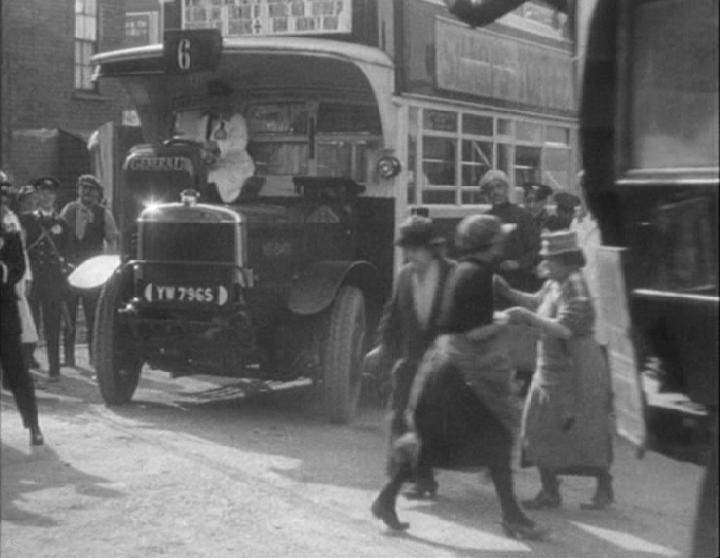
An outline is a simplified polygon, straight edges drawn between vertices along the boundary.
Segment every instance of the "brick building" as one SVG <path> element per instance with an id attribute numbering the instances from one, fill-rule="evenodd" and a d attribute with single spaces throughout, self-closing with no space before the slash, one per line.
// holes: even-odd
<path id="1" fill-rule="evenodd" d="M 87 149 L 87 139 L 96 128 L 109 121 L 120 122 L 123 108 L 128 104 L 121 89 L 114 83 L 92 83 L 90 57 L 97 52 L 122 47 L 124 36 L 125 0 L 10 0 L 1 3 L 0 34 L 1 77 L 0 92 L 0 166 L 11 173 L 17 183 L 23 183 L 43 174 L 55 174 L 62 182 L 61 202 L 74 197 L 74 184 L 76 176 L 90 170 L 90 156 Z"/>

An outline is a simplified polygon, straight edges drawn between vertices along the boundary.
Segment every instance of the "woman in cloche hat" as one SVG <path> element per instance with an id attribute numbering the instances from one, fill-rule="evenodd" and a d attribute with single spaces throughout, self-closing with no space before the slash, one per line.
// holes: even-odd
<path id="1" fill-rule="evenodd" d="M 437 334 L 437 321 L 442 293 L 453 262 L 443 257 L 444 240 L 436 235 L 431 219 L 414 214 L 399 226 L 399 235 L 395 243 L 402 251 L 405 263 L 400 270 L 396 280 L 393 294 L 383 313 L 379 329 L 380 346 L 370 352 L 367 358 L 379 361 L 379 370 L 389 370 L 392 384 L 390 426 L 390 445 L 406 431 L 403 418 L 413 380 L 422 357 Z M 434 496 L 438 488 L 431 468 L 420 466 L 414 473 L 415 482 L 414 497 Z M 376 506 L 372 513 L 388 522 L 398 524 L 391 511 L 381 510 Z"/>
<path id="2" fill-rule="evenodd" d="M 555 508 L 561 505 L 557 476 L 563 474 L 594 476 L 597 480 L 597 489 L 591 501 L 580 506 L 584 509 L 604 509 L 614 501 L 610 468 L 612 459 L 611 430 L 611 390 L 609 372 L 606 361 L 594 335 L 595 311 L 581 268 L 585 263 L 584 255 L 578 246 L 576 234 L 572 230 L 543 233 L 540 254 L 544 261 L 549 278 L 537 294 L 523 293 L 510 288 L 502 279 L 495 280 L 498 288 L 520 306 L 505 310 L 511 321 L 526 323 L 538 329 L 540 337 L 538 362 L 523 414 L 522 435 L 524 464 L 538 466 L 542 488 L 534 499 L 524 502 L 529 509 Z"/>
<path id="3" fill-rule="evenodd" d="M 409 525 L 398 520 L 395 509 L 395 500 L 401 486 L 409 477 L 408 467 L 414 459 L 420 465 L 455 470 L 489 468 L 502 509 L 502 527 L 510 537 L 539 538 L 545 534 L 523 513 L 514 495 L 511 470 L 512 434 L 515 424 L 510 391 L 511 370 L 504 335 L 505 325 L 493 323 L 493 264 L 500 254 L 505 234 L 500 220 L 490 215 L 474 215 L 462 220 L 456 231 L 456 247 L 461 253 L 461 258 L 450 276 L 443 297 L 438 326 L 440 334 L 425 355 L 413 384 L 406 414 L 408 433 L 394 445 L 394 475 L 373 504 L 373 513 L 393 529 L 405 529 Z"/>

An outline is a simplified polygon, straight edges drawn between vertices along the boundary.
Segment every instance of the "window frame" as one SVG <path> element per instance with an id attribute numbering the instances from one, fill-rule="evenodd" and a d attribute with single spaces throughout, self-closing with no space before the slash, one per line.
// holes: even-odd
<path id="1" fill-rule="evenodd" d="M 100 13 L 98 0 L 75 0 L 74 23 L 74 39 L 73 43 L 74 51 L 74 91 L 88 93 L 95 93 L 99 91 L 97 82 L 92 81 L 93 67 L 90 59 L 99 51 L 100 31 Z M 87 37 L 86 26 L 89 21 L 94 21 L 94 37 Z M 89 45 L 89 54 L 85 60 L 86 49 Z M 82 5 L 79 12 L 78 5 Z"/>
<path id="2" fill-rule="evenodd" d="M 516 182 L 516 160 L 518 147 L 532 147 L 540 150 L 538 172 L 542 181 L 546 179 L 547 173 L 557 169 L 545 169 L 545 149 L 562 150 L 567 153 L 567 184 L 550 184 L 554 188 L 573 190 L 572 176 L 576 166 L 574 157 L 577 152 L 576 142 L 577 124 L 569 121 L 476 109 L 462 107 L 458 108 L 426 103 L 414 103 L 408 104 L 408 164 L 414 160 L 414 168 L 407 167 L 413 173 L 407 188 L 415 193 L 407 198 L 410 204 L 444 208 L 469 208 L 487 206 L 488 202 L 463 203 L 463 196 L 473 197 L 467 193 L 475 191 L 477 184 L 463 184 L 463 166 L 475 166 L 476 162 L 463 160 L 463 141 L 489 143 L 492 148 L 491 168 L 500 168 L 501 150 L 507 148 L 505 154 L 510 168 L 502 169 L 508 173 L 511 187 L 521 187 Z M 454 164 L 455 184 L 427 185 L 424 173 L 424 164 L 435 160 L 425 156 L 423 145 L 425 136 L 454 140 L 456 146 Z M 456 113 L 458 126 L 454 133 L 425 128 L 425 110 L 440 111 L 451 111 Z M 466 115 L 492 118 L 492 136 L 463 132 L 463 120 Z M 455 191 L 454 204 L 425 202 L 427 192 L 447 192 L 449 189 Z M 523 122 L 541 127 L 540 136 L 534 140 L 518 139 L 518 130 Z M 558 128 L 566 129 L 566 143 L 554 141 Z M 509 133 L 500 133 L 500 121 L 505 121 Z"/>

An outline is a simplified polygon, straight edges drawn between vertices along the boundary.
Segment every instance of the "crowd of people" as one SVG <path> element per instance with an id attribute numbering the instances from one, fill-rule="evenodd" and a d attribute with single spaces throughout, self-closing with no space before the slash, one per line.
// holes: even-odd
<path id="1" fill-rule="evenodd" d="M 607 363 L 595 328 L 593 247 L 599 243 L 597 227 L 577 196 L 539 184 L 526 184 L 524 206 L 509 202 L 510 180 L 501 170 L 488 171 L 478 186 L 492 203 L 487 213 L 466 217 L 457 226 L 454 245 L 456 260 L 448 259 L 446 241 L 437 236 L 430 218 L 414 215 L 400 225 L 397 242 L 405 259 L 381 321 L 375 358 L 392 378 L 388 471 L 389 479 L 372 505 L 372 513 L 393 529 L 402 530 L 410 526 L 397 517 L 396 499 L 404 483 L 413 482 L 410 498 L 423 498 L 437 495 L 436 469 L 488 470 L 498 496 L 504 530 L 510 537 L 541 538 L 547 533 L 524 512 L 561 506 L 558 475 L 583 475 L 597 478 L 597 490 L 584 509 L 602 509 L 612 504 L 611 388 Z M 0 246 L 2 281 L 2 351 L 3 387 L 13 393 L 33 445 L 43 445 L 30 369 L 39 367 L 34 354 L 41 335 L 47 347 L 48 381 L 59 380 L 61 335 L 64 329 L 65 365 L 74 366 L 78 304 L 84 309 L 90 345 L 96 300 L 89 296 L 80 297 L 67 287 L 67 276 L 75 266 L 116 246 L 119 234 L 112 215 L 102 203 L 103 187 L 94 175 L 81 175 L 77 181 L 77 199 L 57 210 L 58 179 L 46 175 L 19 189 L 2 172 L 2 241 Z M 535 497 L 520 503 L 514 491 L 512 473 L 513 448 L 519 431 L 522 465 L 538 467 L 541 488 Z M 513 382 L 517 373 L 531 377 L 521 418 L 514 402 Z M 510 343 L 519 329 L 532 332 L 520 349 Z M 547 209 L 550 198 L 555 202 L 554 214 Z"/>
<path id="2" fill-rule="evenodd" d="M 408 497 L 434 497 L 439 489 L 434 470 L 489 470 L 500 504 L 503 528 L 508 536 L 532 539 L 544 538 L 546 532 L 523 511 L 560 507 L 559 475 L 586 475 L 597 478 L 597 491 L 582 509 L 603 509 L 614 502 L 610 468 L 612 461 L 612 399 L 608 364 L 595 330 L 594 275 L 583 273 L 588 258 L 579 241 L 591 252 L 597 227 L 577 196 L 536 183 L 525 186 L 525 207 L 509 202 L 510 181 L 503 171 L 488 171 L 479 184 L 493 205 L 486 213 L 467 217 L 457 225 L 454 245 L 456 260 L 447 259 L 430 218 L 414 214 L 400 226 L 397 242 L 405 259 L 379 327 L 379 344 L 372 352 L 373 362 L 392 377 L 388 463 L 389 479 L 373 503 L 371 513 L 394 531 L 410 527 L 398 518 L 395 500 L 405 482 L 415 483 Z M 529 350 L 532 354 L 531 380 L 521 416 L 516 411 L 513 388 L 518 359 L 510 343 L 519 326 L 533 331 Z M 515 436 L 520 434 L 521 464 L 538 468 L 541 488 L 535 497 L 519 503 L 514 491 L 511 466 Z M 546 202 L 553 196 L 555 213 L 549 213 Z"/>
<path id="3" fill-rule="evenodd" d="M 30 432 L 30 445 L 42 445 L 44 441 L 39 427 L 34 383 L 29 370 L 41 368 L 35 354 L 40 337 L 44 339 L 47 352 L 47 382 L 58 382 L 60 377 L 60 338 L 63 333 L 65 366 L 74 366 L 78 303 L 81 299 L 90 347 L 94 317 L 95 299 L 90 296 L 80 296 L 70 290 L 66 278 L 75 267 L 90 257 L 116 249 L 119 234 L 111 212 L 103 205 L 103 186 L 95 176 L 86 174 L 77 178 L 77 198 L 58 211 L 57 199 L 60 182 L 53 176 L 43 176 L 26 185 L 16 187 L 5 172 L 0 171 L 0 191 L 2 218 L 2 235 L 0 267 L 2 271 L 2 356 L 3 387 L 12 391 L 26 427 Z"/>

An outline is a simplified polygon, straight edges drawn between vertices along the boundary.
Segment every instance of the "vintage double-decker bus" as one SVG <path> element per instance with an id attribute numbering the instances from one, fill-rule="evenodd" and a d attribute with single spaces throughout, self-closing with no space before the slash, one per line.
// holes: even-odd
<path id="1" fill-rule="evenodd" d="M 360 358 L 369 345 L 380 302 L 389 291 L 399 259 L 393 245 L 397 224 L 420 206 L 443 227 L 450 241 L 458 218 L 488 208 L 476 184 L 491 167 L 506 170 L 514 186 L 539 180 L 567 190 L 577 169 L 577 106 L 573 86 L 574 66 L 566 16 L 537 3 L 535 11 L 513 13 L 488 29 L 473 29 L 449 15 L 444 3 L 432 0 L 273 1 L 179 0 L 164 3 L 165 43 L 96 55 L 97 79 L 118 79 L 134 102 L 146 143 L 130 149 L 111 197 L 123 231 L 123 263 L 100 297 L 95 354 L 102 395 L 111 405 L 129 401 L 144 363 L 178 373 L 209 372 L 285 379 L 306 375 L 321 386 L 331 420 L 351 420 L 357 396 Z M 179 203 L 174 203 L 185 188 L 200 192 Z"/>

